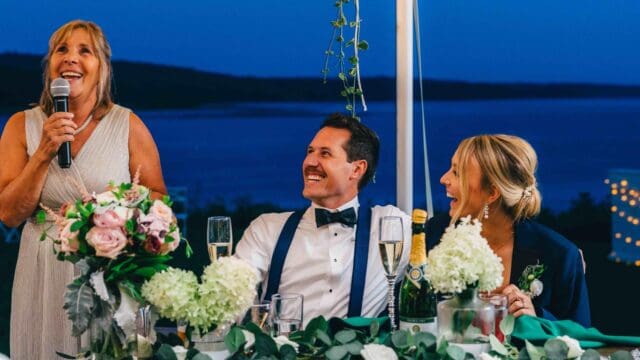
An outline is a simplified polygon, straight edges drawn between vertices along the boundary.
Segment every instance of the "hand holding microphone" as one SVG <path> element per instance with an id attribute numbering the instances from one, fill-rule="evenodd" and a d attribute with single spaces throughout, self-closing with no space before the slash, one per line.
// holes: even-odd
<path id="1" fill-rule="evenodd" d="M 72 120 L 73 114 L 68 114 L 68 100 L 70 92 L 70 84 L 65 78 L 56 78 L 51 82 L 50 89 L 53 99 L 55 113 L 48 119 L 55 119 L 49 122 L 49 129 L 44 130 L 50 130 L 50 137 L 54 139 L 59 136 L 63 137 L 64 142 L 59 147 L 57 151 L 58 159 L 58 163 L 61 168 L 69 168 L 71 165 L 71 152 L 70 141 L 72 141 L 76 125 Z M 67 113 L 67 114 L 57 114 L 59 113 Z M 60 121 L 55 120 L 60 119 Z"/>

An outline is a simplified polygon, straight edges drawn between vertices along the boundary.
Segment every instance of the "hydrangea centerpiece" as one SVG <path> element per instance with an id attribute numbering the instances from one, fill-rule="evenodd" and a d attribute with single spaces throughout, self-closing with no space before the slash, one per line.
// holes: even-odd
<path id="1" fill-rule="evenodd" d="M 258 277 L 255 270 L 243 260 L 232 257 L 223 257 L 205 267 L 200 284 L 193 272 L 171 268 L 156 274 L 142 286 L 142 294 L 158 311 L 160 315 L 174 321 L 185 320 L 201 333 L 205 333 L 216 325 L 234 321 L 239 316 L 244 314 L 252 304 L 256 296 L 256 288 Z"/>
<path id="2" fill-rule="evenodd" d="M 427 259 L 428 269 L 426 276 L 436 292 L 458 294 L 475 285 L 479 291 L 490 291 L 501 285 L 503 280 L 503 268 L 502 261 L 492 250 L 489 246 L 486 239 L 481 235 L 482 225 L 477 219 L 471 220 L 470 216 L 461 219 L 457 226 L 449 226 L 442 237 L 440 243 L 430 251 Z"/>
<path id="3" fill-rule="evenodd" d="M 452 299 L 440 302 L 437 307 L 438 333 L 451 343 L 479 345 L 478 349 L 466 351 L 478 353 L 488 348 L 489 338 L 495 328 L 495 319 L 493 306 L 477 298 L 478 291 L 491 291 L 501 285 L 503 280 L 503 267 L 501 259 L 495 254 L 489 246 L 486 239 L 481 235 L 482 225 L 477 219 L 472 221 L 470 216 L 461 219 L 457 226 L 449 226 L 443 235 L 439 244 L 428 254 L 426 276 L 437 293 L 449 293 L 454 295 Z"/>

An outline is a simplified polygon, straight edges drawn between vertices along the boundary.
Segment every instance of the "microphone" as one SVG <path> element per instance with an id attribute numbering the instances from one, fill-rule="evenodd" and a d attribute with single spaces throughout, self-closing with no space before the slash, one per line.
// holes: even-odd
<path id="1" fill-rule="evenodd" d="M 70 93 L 70 84 L 65 78 L 57 78 L 51 81 L 50 90 L 53 98 L 54 108 L 54 112 L 68 112 L 68 97 Z M 58 150 L 58 163 L 61 168 L 69 168 L 71 165 L 71 153 L 70 142 L 68 140 L 62 144 Z"/>

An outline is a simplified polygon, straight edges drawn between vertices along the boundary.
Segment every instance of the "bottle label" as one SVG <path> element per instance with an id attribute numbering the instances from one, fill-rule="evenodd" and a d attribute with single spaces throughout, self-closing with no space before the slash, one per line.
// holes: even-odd
<path id="1" fill-rule="evenodd" d="M 414 333 L 419 332 L 428 332 L 436 336 L 438 335 L 437 330 L 437 318 L 433 317 L 433 318 L 420 319 L 414 318 L 401 318 L 399 325 L 399 329 L 404 330 L 410 331 Z"/>
<path id="2" fill-rule="evenodd" d="M 407 277 L 416 288 L 420 289 L 421 287 L 420 281 L 424 276 L 424 271 L 422 266 L 415 266 L 409 265 L 406 271 L 406 275 Z"/>

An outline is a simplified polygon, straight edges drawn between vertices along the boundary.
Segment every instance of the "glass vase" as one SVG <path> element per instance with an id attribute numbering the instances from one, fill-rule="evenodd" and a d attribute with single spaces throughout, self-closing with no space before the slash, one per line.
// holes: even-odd
<path id="1" fill-rule="evenodd" d="M 449 344 L 461 346 L 465 351 L 478 356 L 482 352 L 488 352 L 490 348 L 489 341 L 489 335 L 494 333 L 495 325 L 494 306 L 478 297 L 478 291 L 477 286 L 472 286 L 461 292 L 453 295 L 450 299 L 442 301 L 437 305 L 438 330 L 439 336 L 447 340 Z"/>
<path id="2" fill-rule="evenodd" d="M 117 332 L 118 331 L 117 326 L 112 322 L 107 324 L 92 320 L 88 329 L 89 334 L 90 350 L 92 359 L 100 360 L 101 359 L 125 359 L 130 358 L 130 350 L 126 344 L 121 339 Z"/>

